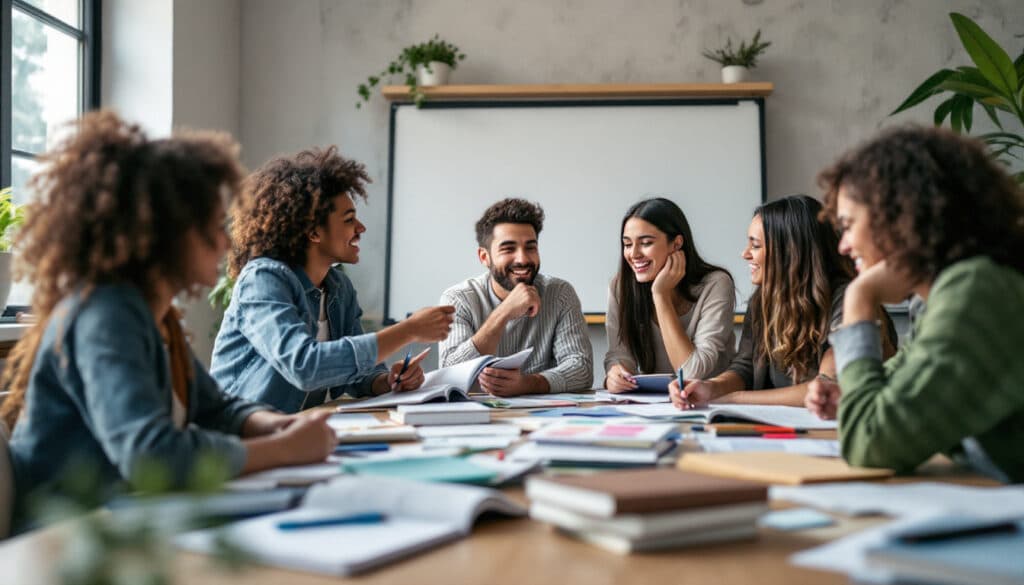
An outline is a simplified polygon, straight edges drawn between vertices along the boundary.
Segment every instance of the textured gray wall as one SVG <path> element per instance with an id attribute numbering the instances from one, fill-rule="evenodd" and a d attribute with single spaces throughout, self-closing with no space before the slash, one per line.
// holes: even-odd
<path id="1" fill-rule="evenodd" d="M 367 227 L 360 264 L 348 268 L 368 318 L 380 318 L 383 302 L 388 130 L 387 103 L 378 96 L 360 111 L 354 108 L 356 85 L 385 66 L 403 47 L 438 33 L 464 50 L 468 57 L 453 75 L 453 83 L 718 82 L 719 67 L 701 56 L 701 49 L 720 45 L 728 36 L 748 38 L 758 27 L 772 44 L 753 77 L 775 83 L 775 93 L 767 99 L 767 173 L 769 198 L 796 192 L 817 193 L 814 181 L 817 171 L 844 150 L 888 123 L 904 120 L 930 121 L 930 106 L 889 120 L 885 117 L 918 83 L 939 68 L 969 63 L 946 13 L 958 10 L 977 20 L 1002 46 L 1021 47 L 1014 34 L 1024 33 L 1024 3 L 1020 0 L 767 0 L 751 6 L 739 0 L 337 0 L 305 1 L 245 0 L 242 12 L 241 136 L 246 163 L 254 167 L 273 155 L 312 145 L 338 144 L 345 154 L 366 163 L 374 180 L 368 205 L 359 211 Z M 603 332 L 594 331 L 597 363 L 603 355 Z M 737 234 L 738 254 L 745 234 Z"/>

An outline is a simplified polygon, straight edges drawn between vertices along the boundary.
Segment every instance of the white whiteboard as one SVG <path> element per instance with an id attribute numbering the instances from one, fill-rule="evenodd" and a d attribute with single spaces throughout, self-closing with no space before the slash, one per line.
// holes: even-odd
<path id="1" fill-rule="evenodd" d="M 394 104 L 392 113 L 388 251 L 385 318 L 402 320 L 409 312 L 437 303 L 444 289 L 486 271 L 477 260 L 474 225 L 486 208 L 504 197 L 520 197 L 541 203 L 547 217 L 539 239 L 542 272 L 572 282 L 587 313 L 606 312 L 608 283 L 618 268 L 621 218 L 631 204 L 647 196 L 665 196 L 677 202 L 688 217 L 699 252 L 710 262 L 726 267 L 736 280 L 741 310 L 752 289 L 746 262 L 740 259 L 752 210 L 764 200 L 761 101 L 752 99 L 715 102 L 654 102 L 596 105 L 592 103 L 436 104 L 419 109 L 410 105 Z"/>

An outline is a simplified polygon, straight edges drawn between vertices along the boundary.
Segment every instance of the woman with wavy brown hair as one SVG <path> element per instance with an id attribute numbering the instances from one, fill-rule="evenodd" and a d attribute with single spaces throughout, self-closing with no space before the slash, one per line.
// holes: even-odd
<path id="1" fill-rule="evenodd" d="M 891 130 L 847 153 L 818 176 L 826 195 L 826 214 L 843 230 L 839 250 L 854 260 L 860 272 L 845 294 L 842 327 L 832 334 L 840 385 L 815 384 L 808 396 L 809 408 L 829 418 L 838 415 L 842 454 L 851 464 L 910 471 L 938 452 L 963 458 L 977 469 L 1003 481 L 1024 482 L 1024 362 L 1019 355 L 1024 344 L 1024 192 L 979 141 L 942 129 L 909 126 Z M 912 311 L 913 335 L 896 356 L 883 364 L 872 308 L 880 302 L 899 302 L 913 295 L 924 311 Z"/>
<path id="2" fill-rule="evenodd" d="M 75 467 L 97 472 L 104 492 L 124 480 L 136 480 L 140 471 L 155 463 L 164 467 L 174 485 L 183 485 L 198 457 L 207 454 L 221 458 L 229 476 L 275 466 L 324 460 L 336 441 L 323 416 L 302 418 L 269 412 L 265 406 L 224 396 L 188 348 L 172 299 L 179 293 L 214 284 L 228 241 L 224 232 L 225 198 L 236 191 L 240 174 L 233 142 L 219 134 L 193 133 L 150 141 L 138 127 L 124 122 L 108 111 L 85 115 L 74 133 L 41 159 L 44 164 L 31 183 L 36 195 L 16 242 L 16 270 L 34 286 L 33 309 L 40 319 L 12 351 L 3 380 L 12 393 L 3 405 L 4 420 L 14 428 L 10 445 L 16 488 L 15 529 L 25 527 L 26 502 L 36 494 L 61 490 L 61 477 Z"/>
<path id="3" fill-rule="evenodd" d="M 820 220 L 822 203 L 805 195 L 793 195 L 758 206 L 748 229 L 748 243 L 741 256 L 749 262 L 751 280 L 756 288 L 749 301 L 738 352 L 726 372 L 709 380 L 690 380 L 680 392 L 675 382 L 670 388 L 671 399 L 680 407 L 716 402 L 802 406 L 809 382 L 818 375 L 835 376 L 834 362 L 827 338 L 830 330 L 841 322 L 844 290 L 854 275 L 853 263 L 838 253 L 838 234 L 831 225 Z"/>
<path id="4" fill-rule="evenodd" d="M 425 377 L 420 365 L 399 360 L 389 370 L 382 361 L 410 342 L 437 342 L 448 336 L 454 307 L 430 307 L 416 312 L 403 321 L 374 333 L 364 333 L 360 320 L 362 313 L 353 284 L 337 264 L 356 264 L 360 258 L 360 240 L 367 228 L 357 219 L 356 199 L 366 199 L 365 184 L 370 181 L 362 164 L 345 158 L 335 148 L 311 149 L 270 160 L 247 178 L 233 212 L 233 247 L 229 262 L 229 275 L 238 278 L 215 343 L 210 372 L 228 393 L 271 405 L 285 412 L 297 412 L 339 397 L 344 392 L 358 397 L 419 388 Z"/>

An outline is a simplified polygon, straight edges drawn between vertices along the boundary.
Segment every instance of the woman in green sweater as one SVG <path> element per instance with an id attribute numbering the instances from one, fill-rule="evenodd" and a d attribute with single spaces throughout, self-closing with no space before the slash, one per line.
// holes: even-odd
<path id="1" fill-rule="evenodd" d="M 848 153 L 818 177 L 826 195 L 826 212 L 843 231 L 839 250 L 853 259 L 860 273 L 846 289 L 842 326 L 831 335 L 841 390 L 823 380 L 813 383 L 807 398 L 807 407 L 825 417 L 838 415 L 843 457 L 853 465 L 893 468 L 907 473 L 938 452 L 963 458 L 982 472 L 1007 482 L 1024 482 L 1024 361 L 1019 354 L 1024 344 L 1024 193 L 1001 165 L 992 159 L 982 143 L 939 128 L 904 127 L 889 131 Z M 892 359 L 883 364 L 874 309 L 880 303 L 897 303 L 914 294 L 923 310 L 912 312 L 913 336 Z"/>

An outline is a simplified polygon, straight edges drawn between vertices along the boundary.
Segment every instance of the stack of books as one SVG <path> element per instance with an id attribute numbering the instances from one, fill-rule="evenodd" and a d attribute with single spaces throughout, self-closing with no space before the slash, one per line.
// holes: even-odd
<path id="1" fill-rule="evenodd" d="M 673 448 L 678 437 L 678 425 L 671 423 L 629 423 L 612 420 L 584 419 L 567 419 L 544 427 L 532 433 L 529 441 L 513 452 L 513 459 L 539 460 L 552 465 L 607 465 L 618 466 L 655 465 L 660 457 Z"/>
<path id="2" fill-rule="evenodd" d="M 531 518 L 548 523 L 577 538 L 621 554 L 752 538 L 757 534 L 756 522 L 768 509 L 766 485 L 714 477 L 666 469 L 616 471 L 585 476 L 531 477 L 526 484 Z"/>

